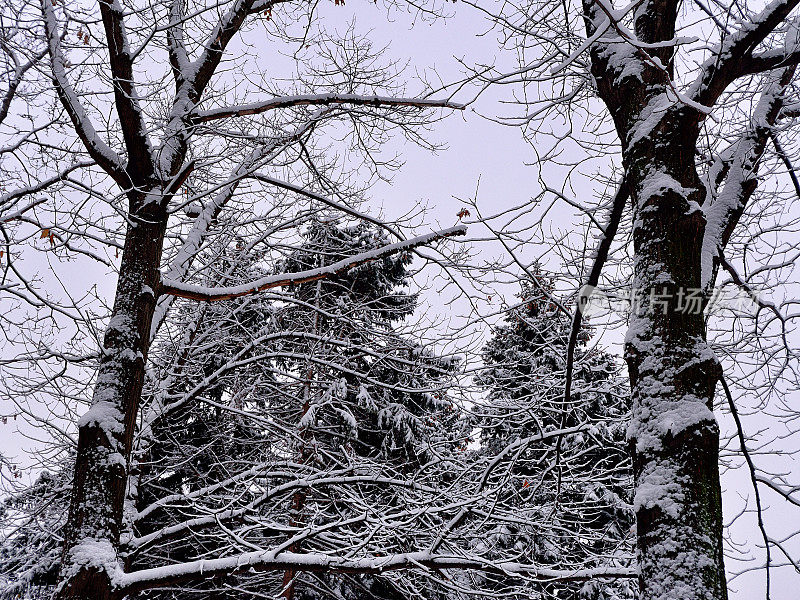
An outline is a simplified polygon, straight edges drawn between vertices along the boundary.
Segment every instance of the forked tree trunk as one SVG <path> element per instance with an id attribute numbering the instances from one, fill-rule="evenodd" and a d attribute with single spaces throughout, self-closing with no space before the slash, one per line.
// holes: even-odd
<path id="1" fill-rule="evenodd" d="M 719 429 L 713 413 L 714 391 L 722 370 L 706 341 L 701 280 L 701 264 L 706 221 L 702 208 L 707 193 L 697 173 L 695 154 L 701 119 L 697 109 L 679 100 L 672 89 L 672 45 L 650 50 L 650 59 L 618 36 L 615 41 L 599 43 L 591 48 L 592 70 L 599 94 L 609 109 L 621 142 L 625 178 L 630 190 L 634 215 L 633 238 L 634 252 L 633 307 L 625 351 L 630 374 L 633 409 L 629 437 L 633 450 L 640 598 L 644 600 L 726 600 L 727 594 L 722 549 L 722 515 L 719 473 Z M 656 44 L 673 38 L 677 2 L 646 2 L 635 20 L 637 37 L 644 42 Z M 583 0 L 590 36 L 607 17 L 593 0 Z"/>
<path id="2" fill-rule="evenodd" d="M 154 310 L 167 216 L 165 210 L 154 202 L 138 210 L 132 210 L 125 240 L 112 315 L 104 337 L 103 352 L 91 408 L 80 420 L 74 481 L 62 560 L 62 585 L 56 595 L 56 599 L 105 600 L 113 597 L 110 575 L 119 561 L 118 550 L 129 459 L 144 377 L 144 366 L 147 356 L 150 326 Z"/>

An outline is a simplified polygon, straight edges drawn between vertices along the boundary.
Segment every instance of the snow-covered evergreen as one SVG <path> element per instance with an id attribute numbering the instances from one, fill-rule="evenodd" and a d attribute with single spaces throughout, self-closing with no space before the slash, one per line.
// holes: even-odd
<path id="1" fill-rule="evenodd" d="M 295 538 L 286 548 L 291 552 L 335 550 L 338 537 L 335 524 L 357 518 L 360 511 L 387 512 L 405 507 L 408 482 L 431 483 L 443 476 L 446 458 L 466 444 L 466 421 L 447 393 L 456 366 L 396 330 L 415 310 L 418 298 L 406 286 L 411 256 L 399 253 L 358 267 L 340 276 L 295 286 L 280 296 L 252 296 L 230 304 L 186 305 L 181 318 L 195 323 L 190 333 L 154 351 L 154 362 L 163 370 L 162 381 L 177 364 L 182 374 L 165 397 L 176 397 L 202 386 L 193 403 L 154 420 L 150 443 L 139 464 L 137 536 L 141 540 L 185 519 L 190 510 L 200 515 L 247 507 L 240 518 L 263 527 L 244 527 L 236 521 L 183 530 L 181 537 L 134 551 L 133 567 L 140 568 L 201 557 L 211 551 L 224 555 L 227 545 L 273 547 Z M 220 598 L 237 598 L 245 592 L 297 598 L 404 598 L 403 586 L 383 577 L 285 572 L 250 577 L 236 576 L 233 583 L 205 582 L 199 586 Z M 374 226 L 319 219 L 308 225 L 300 244 L 276 265 L 279 272 L 298 272 L 321 267 L 386 244 L 388 240 Z M 231 279 L 252 280 L 264 267 L 262 262 L 234 246 L 228 249 Z M 264 492 L 305 476 L 313 482 L 266 504 L 257 500 Z M 395 531 L 397 547 L 416 548 L 417 531 Z M 333 524 L 328 535 L 302 535 L 303 530 Z M 231 484 L 200 493 L 227 479 Z M 162 591 L 163 597 L 174 597 L 174 592 Z M 354 486 L 353 476 L 364 479 Z"/>
<path id="2" fill-rule="evenodd" d="M 632 472 L 625 439 L 629 402 L 625 383 L 613 356 L 590 345 L 591 329 L 585 326 L 579 335 L 571 396 L 567 401 L 564 396 L 567 348 L 571 319 L 560 310 L 551 278 L 536 270 L 536 283 L 526 283 L 517 297 L 519 303 L 510 309 L 484 348 L 484 367 L 477 378 L 486 395 L 474 408 L 476 424 L 480 430 L 481 452 L 496 462 L 489 484 L 497 486 L 506 518 L 497 520 L 494 529 L 484 542 L 499 554 L 516 553 L 524 561 L 556 568 L 583 568 L 609 563 L 628 564 L 632 556 Z M 603 599 L 631 597 L 630 582 L 591 581 L 584 583 L 520 586 L 517 581 L 493 576 L 487 583 L 496 590 L 521 598 L 541 597 Z"/>

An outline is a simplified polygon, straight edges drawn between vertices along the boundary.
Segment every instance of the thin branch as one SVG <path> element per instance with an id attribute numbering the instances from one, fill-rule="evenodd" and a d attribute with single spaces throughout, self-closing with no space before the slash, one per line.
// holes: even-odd
<path id="1" fill-rule="evenodd" d="M 574 355 L 578 337 L 582 324 L 584 304 L 589 298 L 584 296 L 584 291 L 588 289 L 590 293 L 597 285 L 619 225 L 623 211 L 630 194 L 629 188 L 623 177 L 619 185 L 617 192 L 614 198 L 609 219 L 595 254 L 594 260 L 587 280 L 579 296 L 573 316 L 567 350 L 565 390 L 564 395 L 565 403 L 569 403 L 573 375 Z"/>
<path id="2" fill-rule="evenodd" d="M 777 154 L 784 164 L 791 179 L 797 195 L 800 199 L 800 182 L 790 159 L 783 149 L 774 130 L 770 130 L 770 136 Z"/>
<path id="3" fill-rule="evenodd" d="M 736 426 L 741 449 L 744 457 L 747 463 L 754 493 L 754 497 L 756 504 L 756 513 L 758 526 L 765 544 L 766 558 L 765 572 L 766 582 L 766 600 L 770 600 L 771 556 L 770 540 L 767 534 L 763 520 L 763 513 L 756 471 L 752 458 L 747 448 L 745 435 L 744 434 L 742 424 L 729 387 L 724 377 L 720 377 L 720 381 L 727 398 L 730 410 Z"/>

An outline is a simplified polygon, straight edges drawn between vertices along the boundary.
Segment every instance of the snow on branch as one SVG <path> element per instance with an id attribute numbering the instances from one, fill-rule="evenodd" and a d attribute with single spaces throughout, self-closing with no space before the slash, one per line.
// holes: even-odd
<path id="1" fill-rule="evenodd" d="M 710 112 L 709 108 L 697 102 L 680 91 L 673 80 L 670 70 L 664 64 L 665 55 L 659 56 L 658 51 L 665 50 L 671 53 L 672 49 L 678 45 L 692 43 L 696 39 L 688 37 L 663 37 L 664 32 L 651 31 L 649 36 L 656 42 L 644 42 L 636 33 L 623 24 L 622 20 L 628 12 L 638 6 L 640 2 L 634 2 L 624 9 L 614 10 L 612 3 L 602 0 L 594 0 L 584 4 L 586 15 L 591 24 L 587 30 L 591 34 L 587 41 L 594 40 L 593 45 L 601 45 L 606 65 L 605 69 L 610 80 L 618 83 L 623 75 L 629 78 L 633 75 L 641 82 L 645 66 L 657 73 L 661 84 L 667 87 L 671 96 L 681 104 L 688 106 L 703 114 Z M 570 64 L 577 56 L 567 59 L 563 64 Z M 656 19 L 651 23 L 663 25 L 662 20 Z M 608 33 L 597 36 L 599 30 Z M 560 70 L 560 65 L 553 72 Z"/>
<path id="2" fill-rule="evenodd" d="M 338 104 L 359 105 L 378 107 L 398 107 L 402 106 L 420 108 L 448 108 L 463 110 L 465 105 L 447 100 L 431 99 L 420 99 L 350 94 L 310 94 L 276 97 L 262 102 L 258 102 L 197 112 L 192 119 L 195 123 L 202 123 L 231 117 L 260 114 L 271 110 L 294 107 L 303 105 L 326 106 Z"/>
<path id="3" fill-rule="evenodd" d="M 800 0 L 773 0 L 758 14 L 732 34 L 724 37 L 717 49 L 703 64 L 700 75 L 687 92 L 687 96 L 704 105 L 711 106 L 730 83 L 741 76 L 758 72 L 757 67 L 766 70 L 776 67 L 769 53 L 753 58 L 753 50 L 777 28 L 800 3 Z M 787 49 L 785 61 L 791 56 L 798 59 L 792 49 Z M 788 64 L 779 60 L 777 64 Z"/>
<path id="4" fill-rule="evenodd" d="M 127 187 L 129 182 L 123 159 L 107 144 L 102 140 L 92 124 L 80 101 L 77 93 L 68 80 L 66 72 L 67 63 L 61 49 L 61 42 L 58 30 L 58 23 L 53 3 L 47 0 L 41 2 L 45 30 L 52 67 L 53 78 L 57 93 L 79 136 L 90 156 L 123 187 Z"/>
<path id="5" fill-rule="evenodd" d="M 240 29 L 248 15 L 253 11 L 254 0 L 236 0 L 233 4 L 221 18 L 208 37 L 202 52 L 190 68 L 191 76 L 187 82 L 192 88 L 192 95 L 195 99 L 199 98 L 214 74 L 230 41 Z"/>
<path id="6" fill-rule="evenodd" d="M 712 285 L 716 274 L 715 261 L 719 260 L 719 251 L 724 249 L 757 186 L 759 165 L 765 150 L 767 139 L 774 126 L 783 105 L 784 93 L 794 76 L 795 68 L 790 66 L 780 74 L 774 72 L 764 77 L 766 84 L 760 99 L 753 112 L 749 127 L 742 136 L 731 148 L 732 156 L 727 167 L 727 171 L 722 190 L 702 207 L 707 223 L 704 231 L 703 246 L 701 261 L 701 283 L 704 288 Z"/>
<path id="7" fill-rule="evenodd" d="M 124 9 L 118 0 L 100 0 L 99 5 L 105 32 L 105 40 L 108 51 L 114 90 L 115 105 L 129 158 L 130 163 L 128 171 L 134 178 L 139 186 L 152 177 L 155 169 L 150 141 L 147 134 L 147 129 L 134 82 L 134 60 L 130 51 L 124 18 Z"/>
<path id="8" fill-rule="evenodd" d="M 753 55 L 746 62 L 743 68 L 743 75 L 763 73 L 770 70 L 800 63 L 800 46 L 790 51 L 782 49 L 766 51 L 762 53 Z"/>
<path id="9" fill-rule="evenodd" d="M 289 0 L 256 0 L 253 4 L 251 8 L 251 12 L 254 13 L 262 12 L 271 10 L 274 7 L 279 4 L 289 2 Z"/>
<path id="10" fill-rule="evenodd" d="M 219 212 L 230 202 L 243 179 L 252 173 L 257 166 L 269 161 L 286 148 L 288 144 L 298 139 L 311 129 L 326 109 L 321 109 L 310 118 L 284 137 L 280 137 L 265 145 L 257 147 L 238 164 L 227 181 L 217 189 L 210 202 L 205 205 L 200 214 L 195 220 L 189 233 L 173 258 L 165 274 L 165 279 L 176 280 L 186 276 L 196 256 Z M 166 296 L 159 299 L 156 307 L 151 326 L 150 340 L 153 340 L 162 323 L 175 296 Z"/>
<path id="11" fill-rule="evenodd" d="M 9 109 L 19 87 L 21 85 L 26 73 L 33 67 L 38 64 L 47 53 L 47 48 L 38 52 L 29 60 L 22 64 L 19 63 L 19 58 L 8 46 L 4 39 L 0 39 L 0 49 L 12 59 L 17 66 L 12 75 L 6 90 L 2 95 L 0 102 L 0 125 L 4 122 L 9 113 Z"/>
<path id="12" fill-rule="evenodd" d="M 633 578 L 638 575 L 634 569 L 613 567 L 571 570 L 560 570 L 544 568 L 517 562 L 491 562 L 477 558 L 429 553 L 425 551 L 404 553 L 379 557 L 351 558 L 340 557 L 322 553 L 302 553 L 286 552 L 278 553 L 274 551 L 256 551 L 218 559 L 193 561 L 127 573 L 117 572 L 113 579 L 116 590 L 126 594 L 173 585 L 180 582 L 244 572 L 277 571 L 290 569 L 294 571 L 337 572 L 368 574 L 379 574 L 387 571 L 416 569 L 437 570 L 456 569 L 489 572 L 502 575 L 531 578 L 551 582 L 579 581 L 600 578 Z"/>
<path id="13" fill-rule="evenodd" d="M 0 195 L 0 211 L 5 210 L 14 205 L 20 199 L 41 192 L 49 187 L 65 180 L 70 173 L 81 168 L 92 166 L 95 161 L 78 161 L 64 168 L 50 178 L 39 181 L 34 184 L 14 189 Z M 8 222 L 16 218 L 28 209 L 0 216 L 0 223 Z M 42 200 L 35 200 L 33 204 L 29 205 L 29 208 L 42 202 Z"/>
<path id="14" fill-rule="evenodd" d="M 286 273 L 270 275 L 250 283 L 237 286 L 212 288 L 193 285 L 167 279 L 163 280 L 159 287 L 159 293 L 208 302 L 231 299 L 278 287 L 297 285 L 337 275 L 357 266 L 403 251 L 412 249 L 445 238 L 466 235 L 466 226 L 462 225 L 427 234 L 364 252 L 323 267 L 295 273 Z"/>

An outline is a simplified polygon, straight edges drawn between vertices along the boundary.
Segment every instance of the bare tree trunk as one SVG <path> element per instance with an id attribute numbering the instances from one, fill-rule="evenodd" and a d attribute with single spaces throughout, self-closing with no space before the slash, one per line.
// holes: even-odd
<path id="1" fill-rule="evenodd" d="M 722 515 L 719 473 L 719 430 L 712 411 L 715 387 L 720 375 L 720 365 L 706 342 L 701 290 L 701 253 L 705 221 L 702 211 L 691 207 L 702 204 L 704 191 L 693 165 L 693 142 L 681 138 L 687 127 L 679 112 L 669 125 L 672 133 L 629 149 L 625 167 L 634 200 L 635 306 L 625 347 L 633 397 L 633 412 L 630 434 L 633 449 L 636 492 L 637 542 L 641 598 L 646 599 L 674 598 L 689 599 L 726 599 L 727 595 L 722 550 Z"/>
<path id="2" fill-rule="evenodd" d="M 695 153 L 702 118 L 695 106 L 679 101 L 672 87 L 672 46 L 639 52 L 620 37 L 592 48 L 592 70 L 599 92 L 613 117 L 622 147 L 623 165 L 633 204 L 634 223 L 633 232 L 634 253 L 633 308 L 625 348 L 631 383 L 633 410 L 629 433 L 633 451 L 640 599 L 725 600 L 727 596 L 722 549 L 722 515 L 719 473 L 719 429 L 713 413 L 714 391 L 722 369 L 706 341 L 701 263 L 706 219 L 702 210 L 707 192 L 696 170 Z M 648 1 L 638 14 L 635 33 L 642 42 L 654 44 L 674 38 L 677 3 Z M 590 36 L 607 16 L 593 1 L 584 3 Z"/>
<path id="3" fill-rule="evenodd" d="M 113 597 L 110 575 L 119 560 L 118 550 L 129 458 L 144 376 L 144 367 L 148 350 L 150 326 L 154 310 L 166 221 L 166 211 L 155 202 L 132 212 L 126 235 L 112 315 L 104 338 L 103 351 L 92 407 L 80 421 L 74 481 L 64 548 L 62 575 L 64 583 L 55 596 L 59 599 L 104 600 Z"/>

